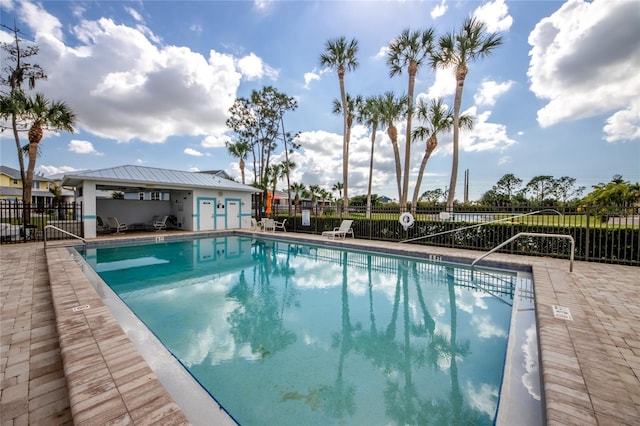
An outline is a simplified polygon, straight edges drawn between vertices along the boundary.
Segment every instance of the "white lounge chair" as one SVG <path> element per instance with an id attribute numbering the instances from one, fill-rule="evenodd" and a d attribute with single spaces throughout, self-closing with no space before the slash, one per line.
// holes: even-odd
<path id="1" fill-rule="evenodd" d="M 276 223 L 274 219 L 265 218 L 261 220 L 263 231 L 266 232 L 268 231 L 275 232 L 276 227 L 275 223 Z"/>
<path id="2" fill-rule="evenodd" d="M 106 233 L 110 231 L 110 229 L 109 225 L 104 223 L 104 222 L 100 216 L 96 216 L 96 229 L 97 233 Z"/>
<path id="3" fill-rule="evenodd" d="M 168 220 L 168 216 L 164 215 L 166 216 L 162 216 L 154 217 L 154 219 L 151 225 L 156 231 L 163 230 L 167 228 L 166 221 Z"/>
<path id="4" fill-rule="evenodd" d="M 262 222 L 258 222 L 255 218 L 251 218 L 251 230 L 254 231 L 261 230 L 262 226 Z"/>
<path id="5" fill-rule="evenodd" d="M 113 233 L 115 230 L 115 233 L 120 233 L 120 231 L 126 231 L 128 228 L 127 224 L 121 224 L 116 217 L 107 217 L 109 228 Z"/>
<path id="6" fill-rule="evenodd" d="M 351 227 L 354 220 L 342 220 L 340 227 L 333 228 L 333 231 L 323 231 L 321 235 L 333 239 L 340 238 L 345 239 L 348 234 L 355 238 L 353 230 Z"/>
<path id="7" fill-rule="evenodd" d="M 285 233 L 286 231 L 285 225 L 287 220 L 288 219 L 284 219 L 282 222 L 274 221 L 274 225 L 275 227 L 274 232 L 275 230 L 276 229 L 282 229 Z"/>

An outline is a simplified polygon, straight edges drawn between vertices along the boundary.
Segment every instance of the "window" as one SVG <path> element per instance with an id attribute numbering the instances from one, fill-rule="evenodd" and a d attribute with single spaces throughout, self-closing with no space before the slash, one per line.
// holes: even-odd
<path id="1" fill-rule="evenodd" d="M 145 193 L 141 192 L 139 194 L 139 200 L 144 200 L 144 194 Z"/>
<path id="2" fill-rule="evenodd" d="M 159 192 L 151 192 L 151 200 L 161 200 L 161 193 Z"/>
<path id="3" fill-rule="evenodd" d="M 18 184 L 18 179 L 13 179 L 13 184 L 16 185 Z"/>
<path id="4" fill-rule="evenodd" d="M 39 189 L 40 187 L 40 182 L 38 181 L 33 181 L 32 185 L 32 189 Z"/>

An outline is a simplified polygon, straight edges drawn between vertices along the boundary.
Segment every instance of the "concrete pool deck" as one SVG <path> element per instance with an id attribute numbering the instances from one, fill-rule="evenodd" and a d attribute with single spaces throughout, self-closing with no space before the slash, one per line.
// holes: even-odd
<path id="1" fill-rule="evenodd" d="M 50 245 L 45 253 L 42 242 L 0 246 L 0 321 L 0 424 L 152 424 L 161 420 L 163 424 L 188 424 L 189 421 L 163 387 L 104 305 L 90 283 L 64 247 Z M 531 266 L 533 272 L 546 423 L 550 425 L 640 425 L 640 268 L 577 261 L 571 274 L 568 260 L 508 255 L 495 253 L 485 260 Z M 364 240 L 330 241 L 336 245 L 398 250 L 471 260 L 479 256 L 481 252 Z M 304 234 L 277 234 L 311 242 L 328 242 L 326 238 Z M 553 305 L 569 308 L 573 319 L 567 320 L 554 317 Z M 130 233 L 111 239 L 132 239 L 150 237 L 149 233 L 138 236 Z M 90 309 L 72 311 L 88 305 Z"/>

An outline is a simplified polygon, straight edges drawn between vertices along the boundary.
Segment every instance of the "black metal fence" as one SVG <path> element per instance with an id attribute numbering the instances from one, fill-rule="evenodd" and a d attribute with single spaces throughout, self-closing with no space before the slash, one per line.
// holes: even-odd
<path id="1" fill-rule="evenodd" d="M 278 212 L 277 221 L 287 219 L 287 229 L 298 232 L 317 234 L 338 227 L 343 219 L 352 219 L 355 237 L 364 239 L 408 242 L 414 244 L 470 249 L 486 252 L 520 232 L 570 235 L 574 238 L 576 246 L 574 255 L 576 260 L 633 265 L 640 266 L 640 215 L 636 214 L 597 216 L 592 215 L 589 208 L 527 207 L 518 206 L 482 208 L 471 207 L 457 207 L 453 213 L 445 212 L 439 207 L 418 207 L 412 214 L 413 222 L 406 230 L 399 220 L 401 213 L 398 207 L 375 207 L 368 215 L 364 207 L 349 207 L 348 212 L 340 212 L 335 209 L 311 209 L 304 214 L 298 210 L 295 216 L 287 217 L 286 212 Z M 565 258 L 570 258 L 570 242 L 565 239 L 523 236 L 498 251 L 506 253 Z"/>
<path id="2" fill-rule="evenodd" d="M 5 244 L 33 241 L 43 241 L 46 225 L 52 225 L 81 237 L 83 236 L 82 207 L 81 203 L 60 203 L 54 206 L 45 206 L 37 204 L 24 203 L 20 201 L 8 200 L 0 200 L 0 243 Z M 73 239 L 73 237 L 53 229 L 47 229 L 47 239 Z"/>

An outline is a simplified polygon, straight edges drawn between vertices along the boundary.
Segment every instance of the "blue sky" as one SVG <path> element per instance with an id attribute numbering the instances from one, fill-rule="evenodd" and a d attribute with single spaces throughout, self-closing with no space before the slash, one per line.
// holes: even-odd
<path id="1" fill-rule="evenodd" d="M 474 14 L 505 40 L 493 54 L 472 64 L 465 84 L 462 109 L 475 117 L 475 129 L 462 133 L 457 198 L 462 199 L 463 170 L 470 170 L 470 199 L 477 199 L 505 174 L 512 173 L 527 183 L 534 175 L 573 176 L 582 187 L 608 181 L 616 173 L 633 182 L 640 181 L 640 12 L 636 0 L 552 1 L 230 1 L 66 1 L 19 2 L 0 0 L 2 24 L 12 26 L 15 21 L 25 39 L 37 41 L 40 51 L 37 61 L 50 77 L 35 88 L 51 99 L 64 100 L 78 115 L 76 133 L 47 134 L 42 143 L 37 171 L 48 174 L 131 164 L 182 170 L 224 169 L 233 176 L 240 176 L 236 160 L 228 155 L 224 143 L 232 137 L 224 123 L 234 99 L 269 85 L 298 100 L 298 109 L 284 117 L 287 130 L 300 133 L 301 149 L 292 156 L 298 166 L 291 180 L 329 189 L 342 179 L 342 118 L 331 113 L 332 101 L 340 96 L 336 73 L 322 68 L 318 61 L 327 40 L 343 36 L 359 40 L 358 69 L 345 75 L 345 86 L 350 95 L 376 95 L 392 90 L 399 94 L 407 91 L 407 74 L 390 78 L 384 48 L 406 28 L 414 30 L 433 28 L 438 35 L 457 29 L 465 18 Z M 351 131 L 349 196 L 366 193 L 370 144 L 370 132 L 359 125 Z M 391 145 L 384 132 L 378 132 L 374 162 L 374 192 L 398 199 Z M 448 187 L 451 168 L 451 134 L 443 134 L 426 170 L 421 191 Z M 454 82 L 451 71 L 433 71 L 425 67 L 417 74 L 416 98 L 443 97 L 447 104 L 453 104 Z M 13 135 L 5 131 L 1 136 L 2 165 L 18 168 Z M 413 147 L 411 193 L 424 147 L 420 144 Z M 0 41 L 11 41 L 9 34 L 2 30 Z M 397 123 L 400 136 L 405 123 Z"/>

